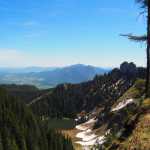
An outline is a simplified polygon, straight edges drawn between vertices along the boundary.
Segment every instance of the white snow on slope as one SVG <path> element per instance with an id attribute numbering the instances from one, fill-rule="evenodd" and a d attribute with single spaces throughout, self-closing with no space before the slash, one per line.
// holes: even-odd
<path id="1" fill-rule="evenodd" d="M 97 120 L 93 118 L 88 121 L 83 124 L 87 125 L 85 124 L 95 123 Z"/>
<path id="2" fill-rule="evenodd" d="M 84 123 L 77 126 L 76 127 L 78 130 L 83 131 L 76 134 L 77 139 L 78 138 L 82 140 L 80 140 L 75 142 L 75 143 L 82 145 L 84 150 L 87 149 L 85 150 L 89 150 L 90 148 L 90 146 L 92 146 L 96 144 L 101 144 L 105 142 L 105 136 L 106 135 L 109 134 L 110 130 L 107 131 L 105 135 L 102 135 L 104 136 L 99 136 L 94 133 L 93 132 L 91 129 L 92 126 L 90 125 L 92 125 L 97 121 L 93 118 L 88 121 Z"/>
<path id="3" fill-rule="evenodd" d="M 86 122 L 76 126 L 76 129 L 83 131 L 85 131 L 89 129 L 89 125 L 88 127 L 89 124 L 93 124 L 98 120 L 96 120 L 94 118 L 90 119 L 90 120 Z"/>
<path id="4" fill-rule="evenodd" d="M 89 128 L 84 126 L 78 125 L 77 124 L 76 129 L 83 131 L 87 130 Z"/>
<path id="5" fill-rule="evenodd" d="M 103 144 L 105 142 L 106 134 L 107 136 L 110 132 L 110 130 L 106 131 L 106 132 L 103 136 L 99 136 L 95 134 L 92 130 L 92 127 L 97 120 L 94 118 L 90 119 L 90 120 L 86 122 L 76 126 L 76 129 L 81 130 L 79 131 L 83 131 L 78 133 L 77 132 L 76 137 L 80 139 L 81 140 L 74 142 L 81 145 L 82 145 L 83 149 L 84 150 L 90 150 L 90 148 L 96 144 Z M 128 100 L 124 100 L 117 105 L 116 107 L 112 108 L 111 112 L 117 111 L 125 107 L 129 104 L 133 103 L 135 101 L 132 99 L 126 99 Z"/>
<path id="6" fill-rule="evenodd" d="M 83 146 L 92 146 L 96 144 L 103 144 L 105 141 L 105 136 L 106 134 L 102 136 L 99 136 L 95 134 L 93 134 L 89 135 L 88 136 L 86 135 L 82 136 L 82 140 L 76 142 L 74 142 Z"/>
<path id="7" fill-rule="evenodd" d="M 93 135 L 91 130 L 89 133 L 88 131 L 83 131 L 85 132 L 80 132 L 75 136 L 78 138 L 83 139 L 81 140 L 86 142 L 91 140 L 97 137 L 94 133 Z"/>
<path id="8" fill-rule="evenodd" d="M 86 141 L 88 142 L 80 141 L 74 142 L 83 146 L 91 146 L 95 144 L 96 143 L 96 139 L 92 139 L 94 140 Z"/>
<path id="9" fill-rule="evenodd" d="M 128 104 L 133 103 L 133 99 L 127 99 L 129 100 L 125 100 L 119 103 L 116 107 L 111 110 L 112 112 L 117 111 L 127 106 Z"/>

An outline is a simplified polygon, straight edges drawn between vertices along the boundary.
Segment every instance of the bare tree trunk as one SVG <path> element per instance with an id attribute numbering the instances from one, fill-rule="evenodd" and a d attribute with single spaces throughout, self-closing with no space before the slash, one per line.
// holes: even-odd
<path id="1" fill-rule="evenodd" d="M 147 51 L 146 49 L 147 53 L 146 51 L 147 55 L 147 67 L 146 82 L 146 97 L 150 97 L 150 0 L 148 0 L 148 9 L 147 24 Z"/>

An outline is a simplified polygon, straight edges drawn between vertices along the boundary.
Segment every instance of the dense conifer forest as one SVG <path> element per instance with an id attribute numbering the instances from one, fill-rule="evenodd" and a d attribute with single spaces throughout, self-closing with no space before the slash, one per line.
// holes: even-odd
<path id="1" fill-rule="evenodd" d="M 0 88 L 0 150 L 73 150 L 73 147 L 70 139 L 64 136 L 60 133 L 52 130 L 48 131 L 46 127 L 43 122 L 41 122 L 38 118 L 34 116 L 32 112 L 23 102 L 18 99 L 14 97 L 9 95 L 4 89 Z"/>

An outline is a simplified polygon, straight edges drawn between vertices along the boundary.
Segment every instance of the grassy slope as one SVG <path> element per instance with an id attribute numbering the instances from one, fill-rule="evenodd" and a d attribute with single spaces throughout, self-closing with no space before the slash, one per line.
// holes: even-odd
<path id="1" fill-rule="evenodd" d="M 136 150 L 134 149 L 141 150 L 149 150 L 150 148 L 150 99 L 145 99 L 142 103 L 141 107 L 142 111 L 142 112 L 135 127 L 135 128 L 132 133 L 131 136 L 128 137 L 125 141 L 121 143 L 119 148 L 117 149 L 122 150 L 126 150 L 124 149 L 131 150 Z"/>
<path id="2" fill-rule="evenodd" d="M 143 93 L 144 81 L 142 80 L 138 80 L 133 87 L 129 88 L 129 90 L 126 90 L 128 91 L 124 93 L 123 96 L 122 96 L 116 101 L 112 107 L 112 108 L 116 106 L 117 104 L 118 106 L 118 103 L 126 99 L 128 99 L 132 98 L 136 99 L 136 101 L 137 105 L 141 105 L 139 104 L 141 100 L 142 99 L 139 99 Z M 107 123 L 102 125 L 97 129 L 92 131 L 95 132 L 96 132 L 96 134 L 100 136 L 104 134 L 107 130 L 107 127 L 109 122 Z M 78 140 L 77 139 L 75 136 L 77 132 L 80 132 L 76 130 L 78 129 L 73 129 L 75 130 L 64 131 L 65 134 L 69 135 L 70 138 L 71 136 L 73 143 Z M 76 150 L 81 150 L 81 146 L 76 144 L 74 144 Z M 112 140 L 112 145 L 110 144 L 111 146 L 108 147 L 110 148 L 113 144 L 115 141 L 116 143 L 116 138 L 113 142 Z M 123 118 L 130 118 L 130 116 L 126 117 L 125 115 Z M 132 113 L 130 113 L 130 110 L 128 114 L 130 114 L 132 117 Z M 113 114 L 116 115 L 120 112 L 116 112 L 116 113 Z M 105 125 L 105 129 L 104 127 Z M 119 143 L 120 145 L 120 142 Z"/>
<path id="3" fill-rule="evenodd" d="M 124 127 L 124 133 L 119 137 L 111 136 L 113 137 L 108 137 L 110 141 L 105 146 L 104 150 L 149 150 L 150 148 L 150 99 L 145 99 L 143 98 L 144 86 L 144 81 L 142 80 L 138 80 L 133 87 L 132 87 L 121 97 L 120 97 L 114 105 L 113 107 L 114 107 L 120 102 L 125 99 L 132 98 L 134 98 L 135 103 L 138 109 L 137 110 L 137 111 L 131 114 L 132 110 L 130 107 L 125 108 L 125 110 L 129 112 L 129 116 L 126 116 L 126 118 L 128 118 L 126 123 Z M 129 131 L 129 127 L 132 127 L 132 131 L 131 128 Z M 120 113 L 122 112 L 117 112 Z"/>

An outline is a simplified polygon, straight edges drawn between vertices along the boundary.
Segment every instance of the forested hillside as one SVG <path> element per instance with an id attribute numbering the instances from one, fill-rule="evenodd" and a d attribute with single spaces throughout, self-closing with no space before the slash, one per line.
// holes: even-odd
<path id="1" fill-rule="evenodd" d="M 23 102 L 27 104 L 31 102 L 33 99 L 38 97 L 48 92 L 49 91 L 51 90 L 40 90 L 36 87 L 31 85 L 21 85 L 9 84 L 11 85 L 7 84 L 2 85 L 4 84 L 0 85 L 0 87 L 1 87 L 7 90 L 8 94 L 11 96 L 17 97 L 23 101 Z"/>
<path id="2" fill-rule="evenodd" d="M 108 130 L 109 132 L 108 134 L 104 136 L 103 141 L 101 144 L 95 144 L 92 150 L 95 150 L 94 147 L 96 147 L 101 150 L 148 150 L 150 147 L 150 143 L 149 145 L 150 139 L 150 113 L 149 115 L 150 104 L 149 99 L 144 99 L 145 82 L 144 80 L 138 79 L 133 86 L 126 91 L 117 101 L 106 110 L 108 111 L 103 111 L 99 114 L 95 124 L 94 129 L 100 129 L 100 133 L 102 129 L 101 128 L 104 124 L 106 128 L 103 128 L 104 134 L 100 136 L 102 137 Z"/>
<path id="3" fill-rule="evenodd" d="M 144 78 L 145 73 L 145 69 L 143 68 L 138 68 L 132 63 L 128 63 L 126 62 L 121 65 L 119 69 L 116 68 L 107 74 L 103 75 L 97 76 L 91 81 L 79 84 L 64 84 L 60 85 L 53 89 L 51 93 L 47 95 L 45 95 L 36 101 L 30 104 L 31 108 L 32 108 L 33 112 L 39 116 L 52 117 L 52 118 L 57 117 L 75 117 L 78 112 L 84 111 L 88 112 L 92 110 L 96 107 L 101 107 L 102 109 L 104 105 L 112 105 L 116 99 L 117 99 L 130 87 L 131 87 L 137 78 Z"/>
<path id="4" fill-rule="evenodd" d="M 4 89 L 0 88 L 0 150 L 72 150 L 73 148 L 72 144 L 69 138 L 67 138 L 55 131 L 49 131 L 44 124 L 44 122 L 39 121 L 33 114 L 30 109 L 30 108 L 26 107 L 21 100 L 17 99 L 14 97 L 9 95 Z"/>

